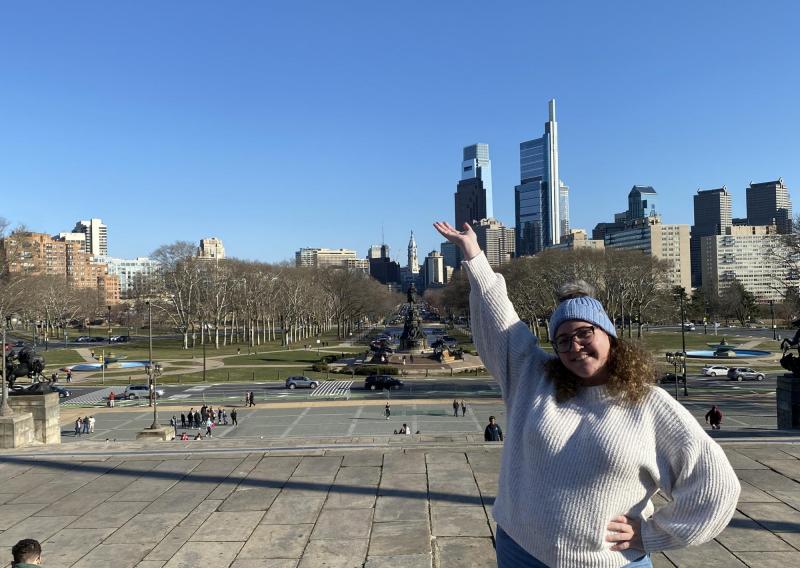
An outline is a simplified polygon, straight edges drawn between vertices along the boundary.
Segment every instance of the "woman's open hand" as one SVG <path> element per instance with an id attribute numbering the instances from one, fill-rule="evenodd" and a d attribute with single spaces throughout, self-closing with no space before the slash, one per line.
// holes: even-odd
<path id="1" fill-rule="evenodd" d="M 609 533 L 606 538 L 606 541 L 615 543 L 610 550 L 615 551 L 622 551 L 631 548 L 643 550 L 643 546 L 640 533 L 641 523 L 639 519 L 634 519 L 623 516 L 617 516 L 610 521 L 607 526 Z"/>
<path id="2" fill-rule="evenodd" d="M 439 221 L 433 224 L 437 231 L 446 239 L 450 242 L 456 244 L 460 249 L 465 260 L 470 260 L 477 256 L 481 251 L 478 243 L 477 236 L 471 227 L 468 223 L 464 223 L 463 231 L 459 231 L 446 222 Z"/>

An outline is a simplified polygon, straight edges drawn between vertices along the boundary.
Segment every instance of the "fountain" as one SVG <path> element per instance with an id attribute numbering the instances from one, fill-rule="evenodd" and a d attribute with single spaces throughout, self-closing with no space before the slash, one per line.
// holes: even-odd
<path id="1" fill-rule="evenodd" d="M 728 343 L 727 339 L 724 336 L 722 340 L 719 344 L 711 343 L 707 345 L 713 350 L 701 350 L 687 351 L 686 356 L 690 358 L 726 359 L 729 358 L 750 358 L 761 357 L 769 355 L 769 351 L 749 349 L 739 349 L 737 345 Z"/>

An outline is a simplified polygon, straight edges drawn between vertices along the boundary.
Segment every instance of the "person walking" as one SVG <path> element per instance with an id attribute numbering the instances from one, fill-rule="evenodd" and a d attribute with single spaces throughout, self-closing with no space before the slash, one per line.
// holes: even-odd
<path id="1" fill-rule="evenodd" d="M 385 415 L 385 419 L 388 420 L 390 419 L 391 413 L 390 404 L 387 402 L 385 405 L 384 413 Z"/>
<path id="2" fill-rule="evenodd" d="M 184 429 L 186 428 L 186 417 L 185 413 L 181 413 L 181 428 Z"/>
<path id="3" fill-rule="evenodd" d="M 194 411 L 193 407 L 189 410 L 187 418 L 188 425 L 189 429 L 194 427 L 193 421 L 194 423 Z"/>
<path id="4" fill-rule="evenodd" d="M 74 433 L 76 437 L 81 435 L 82 424 L 82 420 L 80 416 L 75 420 L 74 427 Z"/>
<path id="5" fill-rule="evenodd" d="M 174 414 L 171 418 L 170 423 L 172 426 L 174 431 L 174 435 L 177 436 L 177 419 L 175 415 Z"/>
<path id="6" fill-rule="evenodd" d="M 232 425 L 235 426 L 238 424 L 237 419 L 238 414 L 235 408 L 233 408 L 230 415 L 232 421 Z"/>
<path id="7" fill-rule="evenodd" d="M 719 445 L 710 438 L 689 411 L 655 384 L 655 362 L 639 345 L 617 337 L 616 329 L 590 285 L 582 281 L 567 283 L 557 291 L 557 304 L 547 325 L 554 354 L 546 353 L 509 300 L 504 277 L 495 273 L 480 248 L 476 234 L 467 223 L 458 231 L 445 221 L 433 224 L 440 234 L 460 249 L 470 286 L 470 312 L 474 342 L 486 368 L 499 384 L 507 413 L 509 440 L 503 453 L 493 516 L 497 524 L 496 551 L 498 568 L 522 566 L 560 568 L 595 566 L 651 568 L 650 553 L 705 543 L 719 534 L 732 519 L 741 489 L 737 476 Z M 655 511 L 652 499 L 657 492 L 665 495 L 670 504 Z"/>
<path id="8" fill-rule="evenodd" d="M 208 417 L 206 421 L 206 436 L 209 437 L 213 437 L 212 434 L 212 428 L 214 427 L 214 423 L 211 417 Z"/>
<path id="9" fill-rule="evenodd" d="M 462 413 L 462 417 L 465 416 L 467 407 L 464 400 L 462 400 L 460 404 L 461 409 Z"/>
<path id="10" fill-rule="evenodd" d="M 109 393 L 108 400 L 108 406 L 112 408 L 115 407 L 115 400 L 116 396 L 113 390 Z"/>
<path id="11" fill-rule="evenodd" d="M 71 369 L 67 369 L 66 374 L 66 381 L 67 383 L 71 383 L 72 375 L 72 371 Z"/>
<path id="12" fill-rule="evenodd" d="M 89 417 L 85 416 L 82 421 L 82 433 L 88 434 L 89 432 Z"/>
<path id="13" fill-rule="evenodd" d="M 484 433 L 484 440 L 488 442 L 491 441 L 495 442 L 503 441 L 503 433 L 501 428 L 496 422 L 495 416 L 489 416 L 489 423 L 486 427 Z"/>
<path id="14" fill-rule="evenodd" d="M 251 391 L 250 394 L 250 402 L 249 406 L 251 407 L 255 407 L 256 406 L 255 399 L 254 391 Z"/>
<path id="15" fill-rule="evenodd" d="M 459 404 L 457 400 L 454 400 L 452 404 L 453 408 L 453 412 L 454 412 L 453 416 L 456 417 L 458 416 L 458 413 L 460 405 Z"/>
<path id="16" fill-rule="evenodd" d="M 710 423 L 712 430 L 719 430 L 722 421 L 723 415 L 722 411 L 714 404 L 709 411 L 705 416 L 706 423 Z"/>
<path id="17" fill-rule="evenodd" d="M 93 415 L 89 416 L 89 433 L 94 433 L 95 431 L 95 425 L 96 421 L 95 417 Z"/>

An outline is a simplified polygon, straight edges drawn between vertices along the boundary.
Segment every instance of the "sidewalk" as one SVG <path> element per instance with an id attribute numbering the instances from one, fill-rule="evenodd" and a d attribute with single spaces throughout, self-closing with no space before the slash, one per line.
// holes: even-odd
<path id="1" fill-rule="evenodd" d="M 382 568 L 461 568 L 494 566 L 493 537 L 495 528 L 490 510 L 497 488 L 500 447 L 462 436 L 380 437 L 342 439 L 322 447 L 312 437 L 294 444 L 286 440 L 245 441 L 221 440 L 167 444 L 136 442 L 108 445 L 94 442 L 43 449 L 35 448 L 0 455 L 0 539 L 5 559 L 16 540 L 30 536 L 43 542 L 45 567 L 172 568 L 209 565 L 219 568 L 318 568 L 322 566 Z M 743 491 L 734 521 L 716 540 L 702 546 L 654 555 L 655 567 L 786 567 L 800 565 L 800 443 L 722 443 L 742 482 Z"/>

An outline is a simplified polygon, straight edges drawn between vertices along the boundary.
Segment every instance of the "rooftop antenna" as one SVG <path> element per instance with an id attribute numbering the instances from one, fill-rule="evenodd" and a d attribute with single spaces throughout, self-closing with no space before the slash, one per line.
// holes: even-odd
<path id="1" fill-rule="evenodd" d="M 381 229 L 381 244 L 384 245 L 385 245 L 384 226 L 382 222 Z"/>

